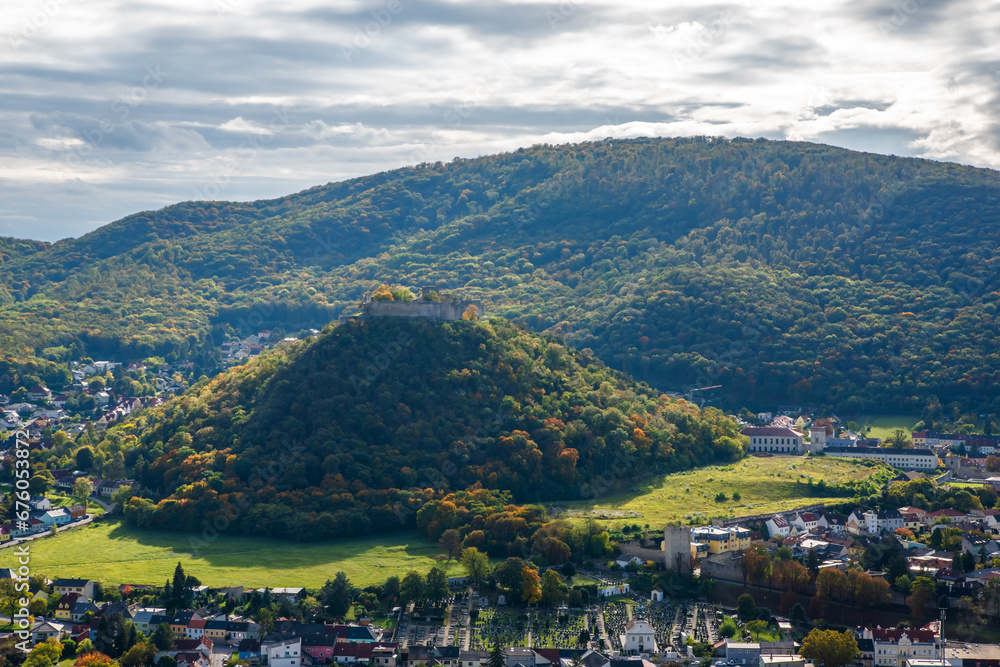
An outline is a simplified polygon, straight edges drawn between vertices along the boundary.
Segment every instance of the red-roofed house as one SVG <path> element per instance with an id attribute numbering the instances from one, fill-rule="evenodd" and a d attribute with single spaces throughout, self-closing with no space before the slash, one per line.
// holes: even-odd
<path id="1" fill-rule="evenodd" d="M 174 656 L 176 660 L 178 667 L 209 667 L 210 663 L 210 658 L 206 658 L 201 652 L 179 652 Z"/>
<path id="2" fill-rule="evenodd" d="M 47 387 L 40 385 L 36 385 L 27 390 L 27 396 L 28 400 L 50 400 L 52 395 L 51 392 Z"/>
<path id="3" fill-rule="evenodd" d="M 927 525 L 933 525 L 938 519 L 947 518 L 953 523 L 965 518 L 966 514 L 953 509 L 943 509 L 932 512 L 927 512 L 922 519 L 923 523 Z"/>
<path id="4" fill-rule="evenodd" d="M 178 639 L 174 640 L 172 650 L 179 652 L 200 652 L 207 656 L 211 655 L 214 644 L 210 638 L 205 635 L 197 639 Z M 196 621 L 192 621 L 194 624 Z"/>
<path id="5" fill-rule="evenodd" d="M 785 517 L 781 515 L 775 515 L 765 523 L 770 537 L 774 537 L 778 535 L 787 536 L 791 529 L 791 526 Z"/>
<path id="6" fill-rule="evenodd" d="M 816 529 L 818 525 L 818 517 L 814 514 L 810 512 L 800 513 L 802 514 L 797 513 L 790 523 L 801 531 L 812 531 Z"/>
<path id="7" fill-rule="evenodd" d="M 188 624 L 185 631 L 185 635 L 188 639 L 197 640 L 204 639 L 209 642 L 209 648 L 211 648 L 211 639 L 205 636 L 205 629 L 206 619 L 192 619 Z"/>

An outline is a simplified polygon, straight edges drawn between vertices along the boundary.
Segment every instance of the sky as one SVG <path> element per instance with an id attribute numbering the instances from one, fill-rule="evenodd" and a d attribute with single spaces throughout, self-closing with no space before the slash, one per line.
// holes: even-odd
<path id="1" fill-rule="evenodd" d="M 642 136 L 738 136 L 811 141 L 860 150 L 1000 168 L 1000 13 L 992 0 L 703 1 L 489 0 L 282 0 L 175 0 L 166 4 L 139 0 L 24 0 L 5 2 L 0 17 L 0 235 L 51 241 L 78 236 L 126 215 L 188 200 L 252 200 L 289 194 L 313 186 L 423 162 L 492 154 L 530 145 Z"/>

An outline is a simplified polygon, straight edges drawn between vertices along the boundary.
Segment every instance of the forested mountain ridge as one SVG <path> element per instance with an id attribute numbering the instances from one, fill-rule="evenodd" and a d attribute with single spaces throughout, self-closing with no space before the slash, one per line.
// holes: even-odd
<path id="1" fill-rule="evenodd" d="M 347 322 L 286 351 L 276 351 L 192 388 L 187 394 L 109 431 L 96 447 L 98 458 L 112 460 L 163 501 L 132 500 L 125 517 L 137 526 L 189 530 L 215 524 L 216 516 L 239 517 L 225 522 L 238 532 L 312 540 L 416 525 L 416 511 L 426 502 L 469 489 L 505 492 L 516 502 L 593 497 L 622 488 L 649 475 L 739 459 L 746 449 L 736 423 L 712 408 L 700 410 L 688 402 L 672 400 L 609 369 L 590 354 L 569 349 L 553 336 L 546 340 L 499 319 L 477 322 L 435 323 L 421 320 L 383 319 Z M 54 466 L 68 452 L 47 454 Z"/>
<path id="2" fill-rule="evenodd" d="M 631 140 L 524 149 L 496 156 L 414 167 L 316 188 L 281 199 L 244 204 L 188 203 L 136 216 L 0 265 L 9 294 L 0 312 L 0 340 L 4 348 L 51 359 L 83 354 L 124 358 L 194 356 L 208 368 L 215 348 L 228 333 L 254 326 L 291 330 L 320 326 L 355 304 L 363 291 L 383 282 L 436 286 L 486 301 L 493 312 L 537 330 L 560 334 L 611 364 L 664 389 L 719 384 L 735 406 L 798 402 L 852 411 L 929 409 L 1000 410 L 993 388 L 1000 378 L 1000 340 L 995 321 L 1000 248 L 1000 176 L 992 171 L 922 160 L 881 156 L 804 143 L 696 138 Z"/>

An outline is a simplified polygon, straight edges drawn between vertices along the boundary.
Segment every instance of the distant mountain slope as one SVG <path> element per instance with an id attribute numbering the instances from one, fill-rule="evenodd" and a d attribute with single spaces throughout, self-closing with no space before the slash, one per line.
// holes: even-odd
<path id="1" fill-rule="evenodd" d="M 399 528 L 398 508 L 479 485 L 492 490 L 508 491 L 516 502 L 594 497 L 625 487 L 650 474 L 739 459 L 744 451 L 737 425 L 713 408 L 702 412 L 689 403 L 673 401 L 608 369 L 591 356 L 521 330 L 501 319 L 471 323 L 435 323 L 419 320 L 384 319 L 343 324 L 287 352 L 276 352 L 193 388 L 183 397 L 140 415 L 135 422 L 113 430 L 99 448 L 110 459 L 122 448 L 129 473 L 156 493 L 170 496 L 154 506 L 149 500 L 135 503 L 125 515 L 138 526 L 198 531 L 218 514 L 239 517 L 226 523 L 239 532 L 310 540 Z"/>
<path id="2" fill-rule="evenodd" d="M 612 141 L 562 146 L 540 146 L 491 157 L 415 167 L 312 189 L 289 197 L 245 204 L 189 203 L 135 216 L 0 266 L 9 294 L 0 312 L 0 344 L 65 347 L 63 354 L 128 357 L 192 355 L 211 368 L 215 347 L 227 335 L 267 327 L 292 331 L 321 325 L 355 304 L 363 291 L 383 282 L 437 286 L 487 301 L 492 311 L 537 330 L 560 333 L 612 365 L 665 389 L 719 384 L 733 405 L 813 404 L 851 411 L 918 410 L 1000 410 L 995 385 L 1000 379 L 996 302 L 1000 285 L 1000 177 L 992 171 L 928 161 L 872 155 L 806 143 L 697 138 Z"/>

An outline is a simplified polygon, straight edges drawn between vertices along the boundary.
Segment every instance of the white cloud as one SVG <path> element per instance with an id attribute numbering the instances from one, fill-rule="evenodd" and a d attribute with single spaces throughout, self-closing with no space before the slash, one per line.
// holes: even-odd
<path id="1" fill-rule="evenodd" d="M 277 196 L 322 183 L 423 161 L 482 155 L 530 144 L 617 137 L 707 134 L 819 141 L 863 149 L 1000 167 L 1000 60 L 994 47 L 1000 19 L 987 0 L 893 3 L 847 0 L 808 6 L 788 0 L 746 2 L 565 0 L 483 3 L 466 0 L 355 0 L 345 3 L 292 0 L 279 6 L 258 0 L 113 1 L 30 0 L 14 5 L 0 42 L 0 138 L 0 172 L 5 194 L 0 233 L 51 239 L 81 233 L 126 214 L 197 196 L 206 184 L 225 180 L 219 198 L 248 199 Z M 79 156 L 68 171 L 66 155 Z M 150 82 L 149 71 L 167 73 Z"/>

